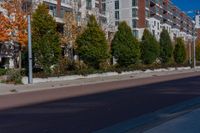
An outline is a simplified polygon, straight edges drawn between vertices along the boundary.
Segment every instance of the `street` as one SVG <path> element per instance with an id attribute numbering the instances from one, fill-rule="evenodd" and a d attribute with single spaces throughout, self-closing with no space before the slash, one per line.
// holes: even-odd
<path id="1" fill-rule="evenodd" d="M 173 75 L 140 79 L 135 80 L 120 81 L 90 85 L 81 86 L 81 91 L 85 91 L 82 89 L 98 89 L 115 86 L 125 83 L 131 85 L 128 87 L 96 93 L 71 97 L 63 97 L 68 94 L 64 87 L 60 91 L 61 94 L 55 92 L 60 90 L 49 90 L 42 92 L 33 92 L 37 97 L 31 96 L 30 93 L 25 93 L 13 95 L 1 96 L 0 99 L 0 133 L 90 133 L 114 125 L 114 124 L 138 117 L 181 102 L 195 98 L 200 97 L 200 73 L 197 72 L 189 74 Z M 23 102 L 27 100 L 42 99 L 48 96 L 51 99 L 54 95 L 63 95 L 60 99 L 53 100 L 48 100 L 43 103 L 32 103 L 32 104 L 19 107 L 11 105 L 18 101 Z M 157 83 L 146 84 L 150 80 L 158 80 Z M 136 86 L 132 85 L 135 82 L 139 82 L 144 84 Z M 171 78 L 179 75 L 179 79 L 170 80 Z M 166 78 L 170 81 L 158 81 Z M 78 87 L 71 87 L 74 89 L 79 88 Z M 17 108 L 11 108 L 13 106 Z"/>

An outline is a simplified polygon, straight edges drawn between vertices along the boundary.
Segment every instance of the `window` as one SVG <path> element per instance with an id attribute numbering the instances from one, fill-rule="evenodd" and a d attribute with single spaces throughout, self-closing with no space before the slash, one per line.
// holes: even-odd
<path id="1" fill-rule="evenodd" d="M 152 30 L 153 36 L 155 36 L 155 30 Z"/>
<path id="2" fill-rule="evenodd" d="M 137 28 L 137 21 L 138 20 L 134 19 L 132 21 L 132 28 Z"/>
<path id="3" fill-rule="evenodd" d="M 146 0 L 145 3 L 145 5 L 148 9 L 149 7 L 149 0 Z"/>
<path id="4" fill-rule="evenodd" d="M 138 5 L 138 0 L 132 0 L 132 5 L 133 7 Z"/>
<path id="5" fill-rule="evenodd" d="M 102 3 L 102 13 L 105 14 L 106 12 L 106 3 Z"/>
<path id="6" fill-rule="evenodd" d="M 138 36 L 138 31 L 137 30 L 133 30 L 133 37 L 134 35 L 137 39 L 139 35 Z"/>
<path id="7" fill-rule="evenodd" d="M 87 9 L 91 10 L 92 8 L 92 0 L 86 0 L 86 9 Z"/>
<path id="8" fill-rule="evenodd" d="M 146 27 L 149 27 L 149 21 L 146 20 L 145 23 Z"/>
<path id="9" fill-rule="evenodd" d="M 115 11 L 115 19 L 118 20 L 120 19 L 119 12 L 120 11 Z"/>
<path id="10" fill-rule="evenodd" d="M 49 10 L 51 15 L 53 16 L 57 16 L 57 12 L 56 5 L 52 4 L 48 4 Z"/>
<path id="11" fill-rule="evenodd" d="M 115 3 L 115 9 L 119 9 L 119 0 L 116 0 Z"/>
<path id="12" fill-rule="evenodd" d="M 132 9 L 132 17 L 137 17 L 138 15 L 138 10 L 136 9 Z"/>
<path id="13" fill-rule="evenodd" d="M 66 12 L 64 8 L 61 7 L 60 16 L 62 19 L 64 16 L 65 12 Z"/>
<path id="14" fill-rule="evenodd" d="M 147 18 L 150 17 L 150 14 L 148 10 L 145 10 L 145 15 Z"/>
<path id="15" fill-rule="evenodd" d="M 158 21 L 157 26 L 158 31 L 160 29 L 160 25 Z"/>
<path id="16" fill-rule="evenodd" d="M 118 26 L 119 25 L 119 21 L 115 21 L 115 26 Z"/>

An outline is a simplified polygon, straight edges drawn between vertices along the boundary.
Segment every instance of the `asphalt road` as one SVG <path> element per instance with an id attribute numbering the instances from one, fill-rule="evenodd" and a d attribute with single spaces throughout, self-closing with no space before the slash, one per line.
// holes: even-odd
<path id="1" fill-rule="evenodd" d="M 66 88 L 61 89 L 38 92 L 27 93 L 15 95 L 1 96 L 0 99 L 0 133 L 88 133 L 107 127 L 111 126 L 119 122 L 125 121 L 169 106 L 200 96 L 200 73 L 196 73 L 179 75 L 173 76 L 166 76 L 142 79 L 107 83 L 92 85 L 88 85 L 80 87 L 82 91 L 89 89 L 104 89 L 107 87 L 120 86 L 120 89 L 113 89 L 109 91 L 88 94 L 86 95 L 64 98 L 64 96 L 68 94 Z M 32 105 L 15 108 L 10 108 L 19 102 L 16 101 L 24 102 L 36 99 L 42 99 L 48 96 L 51 98 L 55 95 L 63 96 L 60 100 L 57 96 L 54 101 L 49 100 L 44 103 L 36 104 L 36 103 Z M 147 82 L 156 80 L 159 83 L 146 84 Z M 123 88 L 119 85 L 130 84 L 127 88 Z M 144 83 L 144 85 L 133 85 L 134 81 L 135 83 Z M 178 79 L 173 79 L 176 76 L 184 78 Z M 162 79 L 172 79 L 169 81 L 162 81 Z M 60 94 L 55 92 L 60 90 Z M 70 89 L 76 89 L 76 87 Z"/>

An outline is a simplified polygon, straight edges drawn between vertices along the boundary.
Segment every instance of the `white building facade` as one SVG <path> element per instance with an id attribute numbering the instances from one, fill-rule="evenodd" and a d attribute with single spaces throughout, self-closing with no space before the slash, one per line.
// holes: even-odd
<path id="1" fill-rule="evenodd" d="M 159 40 L 160 36 L 161 31 L 162 32 L 163 28 L 167 30 L 169 33 L 172 40 L 173 40 L 178 37 L 182 37 L 186 41 L 192 39 L 192 35 L 194 27 L 194 23 L 193 20 L 178 8 L 169 0 L 107 0 L 109 1 L 109 5 L 113 9 L 110 13 L 109 18 L 113 25 L 117 27 L 120 21 L 126 21 L 128 25 L 132 28 L 133 34 L 139 39 L 141 39 L 145 28 L 150 30 L 157 40 Z M 199 20 L 199 18 L 196 19 Z"/>

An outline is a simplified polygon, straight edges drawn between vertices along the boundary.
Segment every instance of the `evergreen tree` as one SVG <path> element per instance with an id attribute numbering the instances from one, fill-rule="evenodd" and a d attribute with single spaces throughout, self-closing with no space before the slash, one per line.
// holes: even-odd
<path id="1" fill-rule="evenodd" d="M 110 56 L 109 52 L 108 45 L 105 35 L 105 34 L 101 28 L 98 24 L 95 17 L 93 15 L 89 17 L 89 20 L 86 28 L 80 36 L 79 35 L 76 41 L 77 45 L 76 51 L 78 54 L 81 60 L 82 60 L 88 65 L 94 68 L 99 68 L 101 63 L 105 62 Z"/>
<path id="2" fill-rule="evenodd" d="M 135 37 L 133 35 L 131 29 L 127 24 L 126 22 L 121 22 L 119 25 L 118 30 L 115 35 L 113 40 L 112 41 L 112 54 L 117 61 L 120 66 L 127 66 L 129 65 L 138 63 L 140 58 L 140 50 L 139 43 Z"/>
<path id="3" fill-rule="evenodd" d="M 32 31 L 33 49 L 34 57 L 37 64 L 42 67 L 42 68 L 46 73 L 50 73 L 51 71 L 50 67 L 53 65 L 58 63 L 59 58 L 61 51 L 60 43 L 60 39 L 58 34 L 56 30 L 56 23 L 52 16 L 49 13 L 49 11 L 46 5 L 44 4 L 40 4 L 32 16 Z"/>
<path id="4" fill-rule="evenodd" d="M 177 64 L 181 64 L 185 62 L 186 58 L 186 51 L 184 42 L 182 38 L 177 38 L 176 41 L 176 43 L 174 51 L 174 59 Z"/>
<path id="5" fill-rule="evenodd" d="M 160 61 L 164 64 L 169 63 L 172 58 L 173 54 L 173 47 L 172 42 L 169 35 L 168 31 L 164 29 L 161 33 L 160 38 Z"/>
<path id="6" fill-rule="evenodd" d="M 144 64 L 150 64 L 154 63 L 159 56 L 159 44 L 153 35 L 146 29 L 145 28 L 143 35 L 141 43 L 141 58 Z"/>

